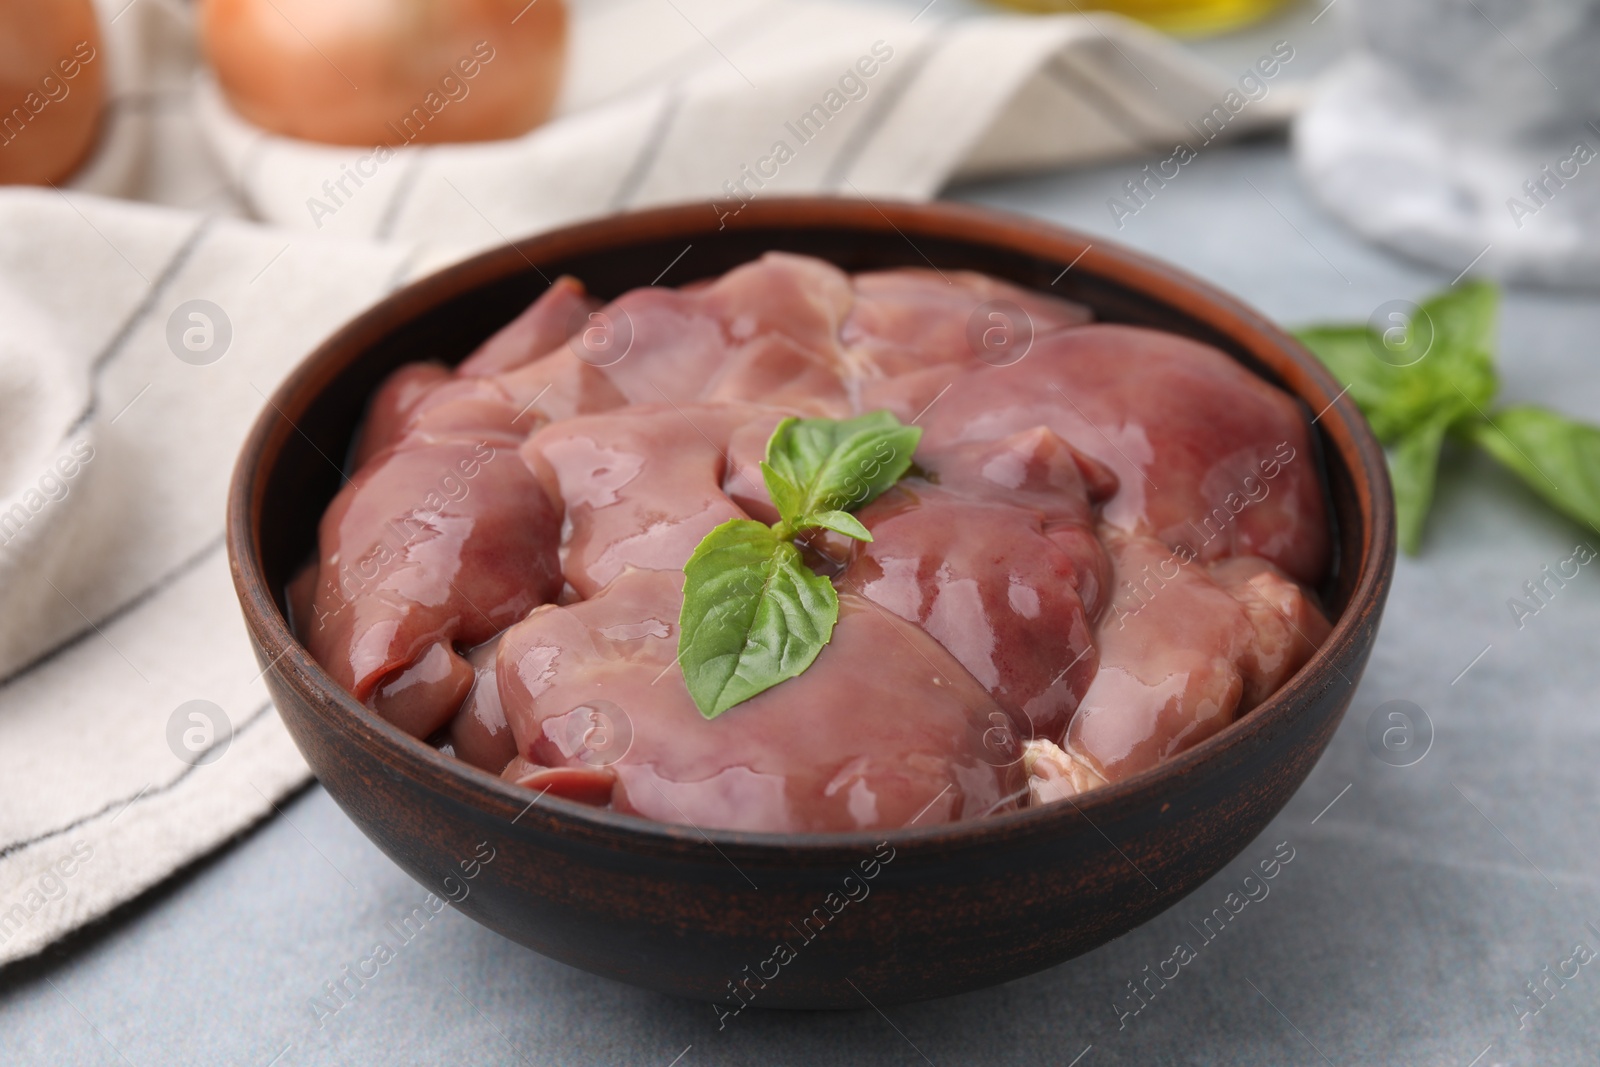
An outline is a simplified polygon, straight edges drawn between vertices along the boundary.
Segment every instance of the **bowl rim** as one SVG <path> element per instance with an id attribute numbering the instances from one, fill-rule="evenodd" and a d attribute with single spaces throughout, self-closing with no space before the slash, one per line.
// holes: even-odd
<path id="1" fill-rule="evenodd" d="M 416 778 L 438 793 L 491 815 L 515 811 L 514 824 L 537 806 L 542 817 L 522 824 L 642 850 L 731 849 L 751 861 L 774 851 L 847 855 L 878 844 L 950 851 L 983 842 L 1048 833 L 1056 824 L 1080 818 L 1099 831 L 1099 818 L 1161 799 L 1162 787 L 1190 774 L 1209 761 L 1281 727 L 1297 707 L 1342 678 L 1353 691 L 1355 682 L 1339 669 L 1374 608 L 1380 611 L 1391 581 L 1396 550 L 1393 505 L 1384 453 L 1369 426 L 1332 374 L 1286 330 L 1230 294 L 1153 256 L 1035 217 L 951 202 L 923 203 L 818 196 L 769 198 L 747 202 L 735 217 L 717 218 L 719 229 L 791 228 L 802 221 L 889 239 L 896 234 L 921 256 L 908 232 L 936 228 L 937 236 L 1047 259 L 1141 293 L 1218 330 L 1285 379 L 1278 387 L 1319 410 L 1313 421 L 1350 470 L 1363 556 L 1340 564 L 1358 567 L 1347 605 L 1314 655 L 1266 700 L 1209 738 L 1155 766 L 1061 803 L 927 826 L 864 831 L 790 832 L 732 830 L 667 823 L 531 792 L 440 751 L 388 723 L 340 687 L 292 634 L 263 573 L 258 525 L 269 467 L 260 461 L 274 438 L 300 432 L 285 410 L 299 394 L 309 398 L 365 348 L 473 289 L 534 267 L 540 257 L 623 248 L 654 238 L 704 234 L 714 217 L 700 201 L 618 213 L 533 235 L 484 251 L 393 290 L 346 322 L 305 356 L 275 388 L 245 437 L 232 475 L 227 502 L 226 541 L 234 582 L 249 631 L 268 672 L 302 693 L 309 710 L 398 772 Z M 1270 349 L 1283 358 L 1275 363 L 1258 354 Z"/>

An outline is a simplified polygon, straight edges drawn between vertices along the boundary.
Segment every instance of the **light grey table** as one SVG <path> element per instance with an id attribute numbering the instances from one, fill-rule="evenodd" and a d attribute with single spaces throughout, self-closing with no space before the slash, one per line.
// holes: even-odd
<path id="1" fill-rule="evenodd" d="M 1600 1053 L 1600 958 L 1583 968 L 1518 1028 L 1525 983 L 1556 969 L 1579 941 L 1600 952 L 1599 722 L 1596 717 L 1600 582 L 1588 567 L 1520 630 L 1506 603 L 1530 579 L 1597 535 L 1551 516 L 1516 482 L 1480 458 L 1449 458 L 1424 556 L 1402 560 L 1372 664 L 1327 755 L 1280 817 L 1232 866 L 1166 914 L 1087 956 L 1001 987 L 935 1003 L 842 1013 L 746 1013 L 719 1032 L 712 1010 L 595 978 L 527 952 L 448 909 L 334 1017 L 317 1022 L 310 1000 L 423 900 L 424 891 L 383 857 L 316 786 L 287 804 L 282 815 L 100 925 L 0 976 L 0 1064 L 570 1064 L 1065 1064 L 1384 1065 L 1595 1064 Z M 1286 321 L 1362 318 L 1389 298 L 1415 298 L 1452 280 L 1360 244 L 1307 203 L 1280 142 L 1210 149 L 1119 230 L 1105 205 L 1136 164 L 957 189 L 954 197 L 1042 217 L 1162 255 Z M 1600 420 L 1600 305 L 1590 296 L 1509 294 L 1502 329 L 1503 394 Z M 1126 985 L 1157 966 L 1282 841 L 1295 851 L 1266 898 L 1250 905 L 1135 1017 Z M 1377 760 L 1364 734 L 1375 707 L 1396 698 L 1420 705 L 1435 729 L 1431 751 L 1403 769 Z M 1214 44 L 1214 54 L 1242 65 L 1268 30 Z M 1287 16 L 1306 34 L 1314 8 Z"/>

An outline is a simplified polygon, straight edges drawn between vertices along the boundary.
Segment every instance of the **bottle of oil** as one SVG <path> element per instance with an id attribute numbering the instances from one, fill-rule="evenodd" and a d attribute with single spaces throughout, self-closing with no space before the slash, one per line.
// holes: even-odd
<path id="1" fill-rule="evenodd" d="M 1164 31 L 1180 35 L 1200 35 L 1228 30 L 1256 21 L 1282 6 L 1286 0 L 994 0 L 1004 6 L 1041 13 L 1070 13 L 1094 10 L 1109 10 L 1137 19 Z"/>

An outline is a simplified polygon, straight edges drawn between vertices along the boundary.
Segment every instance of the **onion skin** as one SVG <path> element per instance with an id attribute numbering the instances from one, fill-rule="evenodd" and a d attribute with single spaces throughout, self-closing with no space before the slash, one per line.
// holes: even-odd
<path id="1" fill-rule="evenodd" d="M 521 135 L 547 119 L 560 88 L 565 58 L 567 15 L 561 0 L 394 0 L 202 0 L 201 41 L 230 105 L 250 123 L 284 136 L 332 144 L 366 146 L 494 140 Z"/>
<path id="2" fill-rule="evenodd" d="M 99 30 L 90 0 L 0 0 L 0 184 L 49 184 L 64 180 L 78 168 L 94 146 L 104 103 L 104 61 Z"/>

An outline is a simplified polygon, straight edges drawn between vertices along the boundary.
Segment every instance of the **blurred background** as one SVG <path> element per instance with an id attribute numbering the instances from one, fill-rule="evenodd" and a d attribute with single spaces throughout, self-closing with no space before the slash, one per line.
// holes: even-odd
<path id="1" fill-rule="evenodd" d="M 0 0 L 0 1063 L 808 1063 L 1593 1064 L 1600 1000 L 1592 968 L 1548 982 L 1580 944 L 1600 949 L 1600 867 L 1593 828 L 1600 738 L 1591 713 L 1600 594 L 1585 573 L 1534 611 L 1510 606 L 1545 569 L 1600 541 L 1600 431 L 1600 381 L 1592 371 L 1600 279 L 1600 0 L 295 0 Z M 481 249 L 589 217 L 683 201 L 725 220 L 759 197 L 811 193 L 872 199 L 955 199 L 1021 213 L 1150 252 L 1235 294 L 1286 325 L 1409 323 L 1428 293 L 1485 279 L 1505 289 L 1485 344 L 1497 349 L 1500 401 L 1560 408 L 1573 426 L 1523 476 L 1442 430 L 1433 438 L 1415 554 L 1402 560 L 1374 660 L 1329 754 L 1255 849 L 1288 840 L 1298 852 L 1273 893 L 1131 1030 L 1110 1005 L 1183 934 L 1189 902 L 1086 957 L 992 991 L 879 1013 L 755 1014 L 724 1034 L 709 1011 L 576 972 L 517 948 L 447 908 L 420 944 L 333 1021 L 307 1007 L 422 891 L 368 842 L 313 781 L 270 706 L 241 626 L 221 542 L 223 496 L 239 441 L 280 379 L 323 337 L 393 289 Z M 1409 763 L 1368 740 L 1373 716 L 1401 700 L 1428 741 Z M 1258 857 L 1250 850 L 1193 898 L 1203 914 Z M 205 762 L 183 740 L 196 700 L 209 718 Z"/>

